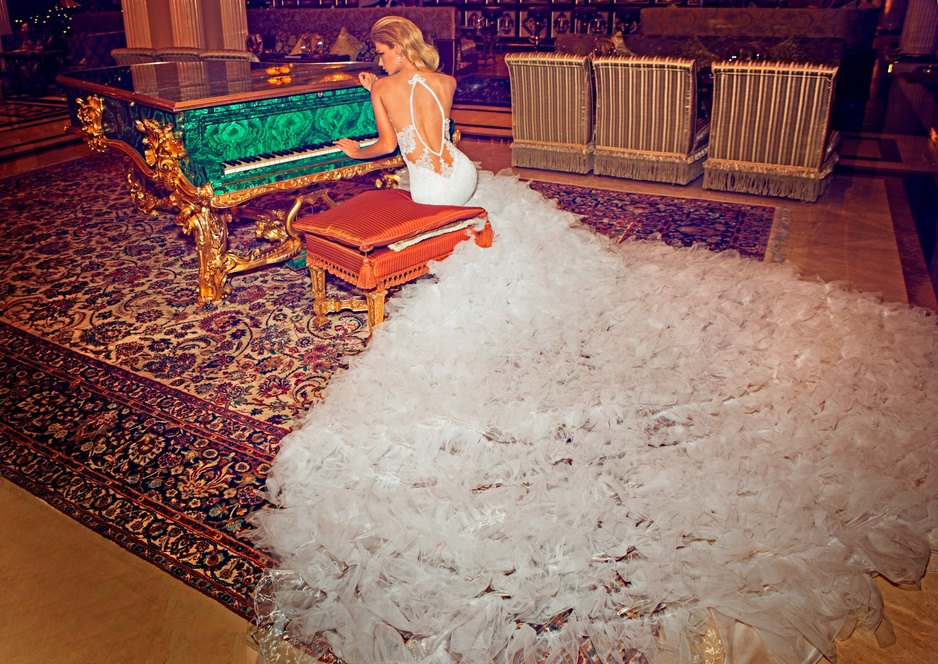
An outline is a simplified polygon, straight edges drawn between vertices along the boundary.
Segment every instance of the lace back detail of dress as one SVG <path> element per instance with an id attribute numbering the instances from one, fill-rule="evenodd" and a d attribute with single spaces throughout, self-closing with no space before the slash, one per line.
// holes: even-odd
<path id="1" fill-rule="evenodd" d="M 454 155 L 454 147 L 446 135 L 446 129 L 449 123 L 439 99 L 432 89 L 426 83 L 426 79 L 415 73 L 409 82 L 411 86 L 410 97 L 410 117 L 411 123 L 397 134 L 399 147 L 406 160 L 414 165 L 437 173 L 445 177 L 450 177 L 453 171 Z M 440 113 L 441 121 L 441 127 L 439 149 L 435 150 L 427 142 L 418 130 L 414 117 L 414 93 L 418 84 L 428 91 L 436 103 Z M 413 161 L 412 159 L 418 148 L 417 143 L 418 139 L 423 148 Z"/>

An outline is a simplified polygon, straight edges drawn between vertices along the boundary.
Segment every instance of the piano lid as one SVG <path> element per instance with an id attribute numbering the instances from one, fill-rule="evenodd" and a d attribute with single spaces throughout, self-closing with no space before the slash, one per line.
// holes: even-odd
<path id="1" fill-rule="evenodd" d="M 375 63 L 352 62 L 326 63 L 251 63 L 244 61 L 208 61 L 152 63 L 72 71 L 60 75 L 57 80 L 62 85 L 173 112 L 240 102 L 357 86 L 359 73 L 363 71 L 379 73 Z"/>

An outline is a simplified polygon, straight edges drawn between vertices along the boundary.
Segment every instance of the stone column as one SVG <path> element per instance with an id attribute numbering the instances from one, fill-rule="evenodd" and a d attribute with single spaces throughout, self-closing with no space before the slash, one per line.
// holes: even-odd
<path id="1" fill-rule="evenodd" d="M 173 45 L 200 48 L 206 48 L 204 36 L 202 7 L 199 0 L 170 0 L 169 6 L 172 29 Z"/>
<path id="2" fill-rule="evenodd" d="M 0 0 L 0 34 L 12 34 L 12 25 L 6 0 Z"/>
<path id="3" fill-rule="evenodd" d="M 884 31 L 897 31 L 901 30 L 904 17 L 907 8 L 908 0 L 885 0 L 883 9 L 880 16 L 879 27 Z"/>
<path id="4" fill-rule="evenodd" d="M 223 42 L 223 48 L 241 50 L 245 50 L 248 31 L 247 24 L 246 4 L 245 0 L 219 0 L 220 4 Z"/>
<path id="5" fill-rule="evenodd" d="M 152 42 L 147 5 L 147 0 L 122 0 L 122 10 L 127 46 L 133 48 L 152 48 Z"/>

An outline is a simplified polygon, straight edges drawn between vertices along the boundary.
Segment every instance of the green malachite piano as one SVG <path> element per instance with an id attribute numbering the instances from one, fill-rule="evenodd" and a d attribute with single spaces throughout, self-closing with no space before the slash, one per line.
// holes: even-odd
<path id="1" fill-rule="evenodd" d="M 245 203 L 269 193 L 291 191 L 319 182 L 346 178 L 404 165 L 399 155 L 365 162 L 350 159 L 332 145 L 337 138 L 350 137 L 366 142 L 377 137 L 369 93 L 358 84 L 358 72 L 373 70 L 373 65 L 361 63 L 265 64 L 236 61 L 206 61 L 145 64 L 68 72 L 57 79 L 68 97 L 73 129 L 96 151 L 114 147 L 125 154 L 124 162 L 133 201 L 140 210 L 152 214 L 169 208 L 177 213 L 176 222 L 195 238 L 199 259 L 199 293 L 202 301 L 220 300 L 230 289 L 229 274 L 288 259 L 300 252 L 300 240 L 279 210 L 259 216 L 255 223 L 258 236 L 271 241 L 270 249 L 241 256 L 228 251 L 228 224 Z"/>

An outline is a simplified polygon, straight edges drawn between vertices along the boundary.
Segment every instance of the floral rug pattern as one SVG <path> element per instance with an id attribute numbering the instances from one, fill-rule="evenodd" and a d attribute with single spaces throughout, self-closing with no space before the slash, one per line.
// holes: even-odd
<path id="1" fill-rule="evenodd" d="M 267 471 L 287 430 L 322 397 L 331 376 L 365 348 L 368 333 L 364 314 L 332 314 L 324 329 L 314 327 L 309 275 L 300 259 L 231 277 L 232 294 L 222 302 L 200 304 L 197 300 L 197 258 L 192 240 L 181 232 L 170 213 L 147 217 L 132 207 L 118 159 L 106 153 L 6 178 L 0 200 L 0 344 L 0 473 L 50 504 L 248 618 L 253 615 L 252 596 L 258 573 L 271 562 L 247 537 L 246 515 L 267 505 L 262 494 Z M 705 242 L 718 249 L 733 248 L 758 258 L 772 223 L 772 209 L 531 183 L 615 241 L 659 233 L 665 241 Z M 256 243 L 250 223 L 232 224 L 232 240 L 242 251 Z M 372 184 L 351 182 L 330 186 L 339 202 Z"/>
<path id="2" fill-rule="evenodd" d="M 531 183 L 531 187 L 547 197 L 555 200 L 560 207 L 582 216 L 582 221 L 616 242 L 621 242 L 627 239 L 649 239 L 657 237 L 671 246 L 689 246 L 702 244 L 715 251 L 734 250 L 745 256 L 758 260 L 764 260 L 771 235 L 775 209 L 771 207 L 608 191 L 601 192 L 590 188 L 536 181 Z"/>
<path id="3" fill-rule="evenodd" d="M 272 562 L 246 538 L 246 515 L 266 504 L 261 493 L 278 442 L 287 431 L 214 406 L 189 395 L 61 347 L 0 322 L 0 473 L 76 520 L 246 617 L 253 616 L 253 589 L 261 572 Z"/>
<path id="4" fill-rule="evenodd" d="M 333 370 L 344 365 L 346 355 L 361 352 L 368 334 L 363 315 L 347 313 L 332 316 L 326 328 L 313 327 L 309 274 L 301 260 L 231 277 L 232 293 L 225 301 L 201 304 L 197 300 L 197 257 L 192 240 L 177 227 L 170 213 L 148 218 L 131 205 L 118 161 L 106 155 L 75 161 L 10 179 L 15 194 L 0 198 L 0 227 L 8 241 L 0 250 L 0 320 L 58 344 L 182 390 L 215 405 L 231 409 L 273 424 L 288 425 L 318 400 Z M 239 223 L 232 226 L 232 243 L 249 247 L 256 243 L 250 223 Z M 336 187 L 335 198 L 341 200 L 356 191 L 355 185 Z"/>

